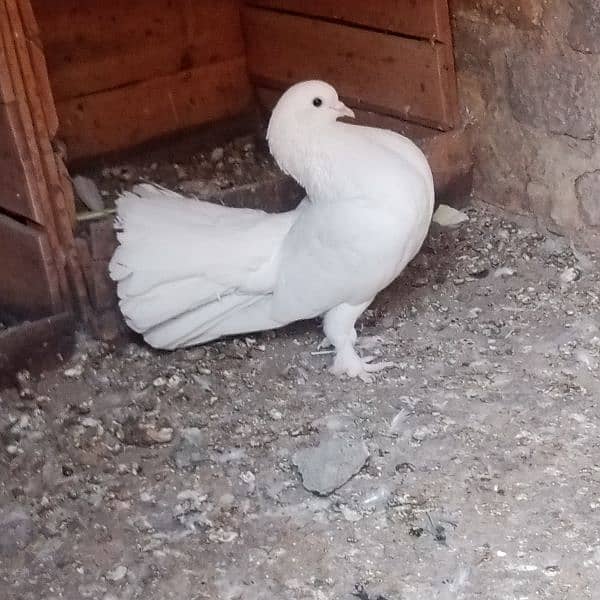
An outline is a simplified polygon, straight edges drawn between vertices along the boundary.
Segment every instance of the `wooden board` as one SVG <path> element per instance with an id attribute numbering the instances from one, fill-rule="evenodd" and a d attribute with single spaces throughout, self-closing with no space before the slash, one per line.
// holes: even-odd
<path id="1" fill-rule="evenodd" d="M 249 7 L 243 9 L 243 25 L 246 39 L 249 69 L 254 82 L 282 88 L 301 80 L 318 78 L 331 82 L 350 106 L 387 114 L 443 129 L 449 129 L 454 125 L 456 113 L 454 99 L 449 91 L 452 68 L 443 45 L 378 32 L 269 10 Z"/>
<path id="2" fill-rule="evenodd" d="M 26 226 L 0 214 L 0 257 L 2 257 L 0 271 L 0 305 L 9 312 L 45 315 L 60 311 L 62 305 L 58 279 L 53 263 L 52 255 L 46 234 L 42 231 Z"/>
<path id="3" fill-rule="evenodd" d="M 0 105 L 0 207 L 16 215 L 20 215 L 40 224 L 44 224 L 44 216 L 36 200 L 36 184 L 33 174 L 31 163 L 23 137 L 23 132 L 16 102 Z"/>
<path id="4" fill-rule="evenodd" d="M 378 0 L 374 2 L 359 0 L 249 0 L 247 4 L 255 6 L 270 8 L 292 13 L 330 19 L 344 23 L 355 24 L 382 31 L 397 33 L 406 36 L 451 43 L 451 34 L 447 0 Z"/>
<path id="5" fill-rule="evenodd" d="M 0 31 L 0 191 L 0 207 L 41 224 L 45 221 L 43 212 L 36 199 L 36 185 L 19 110 L 18 100 L 12 79 L 9 64 L 15 64 L 9 56 Z M 7 19 L 4 6 L 0 6 L 0 19 Z"/>
<path id="6" fill-rule="evenodd" d="M 25 322 L 0 332 L 0 388 L 14 386 L 16 375 L 20 370 L 27 369 L 32 375 L 37 376 L 49 369 L 56 368 L 71 356 L 75 345 L 75 323 L 71 315 L 65 313 L 31 322 Z"/>
<path id="7" fill-rule="evenodd" d="M 247 77 L 245 59 L 239 58 L 225 62 L 207 65 L 190 70 L 75 99 L 60 101 L 57 106 L 60 123 L 59 135 L 66 143 L 70 159 L 89 157 L 133 146 L 162 135 L 241 113 L 252 103 L 252 91 Z"/>
<path id="8" fill-rule="evenodd" d="M 426 155 L 433 173 L 437 199 L 443 197 L 445 202 L 454 205 L 467 198 L 454 199 L 447 196 L 459 187 L 457 182 L 462 182 L 469 178 L 473 167 L 473 154 L 472 141 L 468 133 L 462 129 L 446 132 L 442 132 L 393 117 L 366 111 L 356 110 L 356 119 L 347 121 L 363 125 L 388 129 L 395 131 L 407 137 L 418 145 Z M 260 87 L 256 90 L 259 102 L 270 111 L 281 95 L 281 91 Z M 468 196 L 468 191 L 464 195 Z"/>
<path id="9" fill-rule="evenodd" d="M 106 0 L 100 1 L 62 0 L 33 0 L 33 8 L 41 28 L 43 42 L 55 99 L 63 100 L 187 70 L 203 65 L 225 61 L 244 54 L 243 41 L 239 19 L 238 0 Z"/>

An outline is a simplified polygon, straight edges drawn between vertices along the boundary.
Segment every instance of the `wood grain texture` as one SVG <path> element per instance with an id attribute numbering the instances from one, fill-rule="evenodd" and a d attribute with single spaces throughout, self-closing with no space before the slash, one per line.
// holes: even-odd
<path id="1" fill-rule="evenodd" d="M 36 202 L 37 186 L 30 159 L 17 96 L 13 82 L 14 73 L 10 70 L 18 67 L 12 45 L 8 48 L 5 41 L 8 18 L 4 4 L 0 1 L 0 20 L 4 19 L 4 27 L 0 29 L 0 191 L 0 207 L 39 223 L 44 223 L 44 213 Z"/>
<path id="2" fill-rule="evenodd" d="M 372 2 L 361 0 L 346 0 L 342 2 L 338 0 L 249 0 L 246 4 L 316 17 L 320 17 L 409 36 L 449 43 L 451 39 L 447 0 L 379 0 Z"/>
<path id="3" fill-rule="evenodd" d="M 73 352 L 75 344 L 75 332 L 76 324 L 71 315 L 64 313 L 54 316 L 24 323 L 0 332 L 0 388 L 14 386 L 16 374 L 25 368 L 36 377 L 45 371 L 56 368 L 70 358 Z"/>
<path id="4" fill-rule="evenodd" d="M 394 117 L 366 111 L 356 110 L 356 120 L 347 121 L 363 125 L 388 129 L 397 132 L 409 138 L 421 148 L 427 157 L 433 173 L 437 195 L 445 195 L 447 189 L 458 179 L 463 177 L 472 171 L 473 159 L 472 139 L 466 131 L 462 129 L 444 132 L 405 121 Z M 281 91 L 262 87 L 256 89 L 259 101 L 268 110 L 272 110 L 280 95 Z"/>
<path id="5" fill-rule="evenodd" d="M 40 224 L 44 224 L 44 216 L 39 206 L 35 201 L 37 190 L 31 162 L 27 152 L 26 144 L 23 138 L 23 132 L 16 102 L 0 105 L 0 207 L 13 213 L 27 218 Z"/>
<path id="6" fill-rule="evenodd" d="M 244 54 L 243 41 L 239 19 L 239 2 L 235 0 L 108 0 L 99 1 L 62 0 L 32 0 L 35 14 L 39 23 L 54 94 L 57 100 L 67 99 L 196 68 L 202 65 L 226 61 Z"/>
<path id="7" fill-rule="evenodd" d="M 26 226 L 0 214 L 0 255 L 2 259 L 0 267 L 0 305 L 9 312 L 43 315 L 58 312 L 62 306 L 59 283 L 48 239 L 44 232 Z"/>
<path id="8" fill-rule="evenodd" d="M 242 19 L 246 40 L 249 69 L 253 80 L 259 84 L 283 88 L 295 82 L 307 79 L 323 79 L 332 83 L 351 106 L 395 116 L 442 129 L 449 129 L 454 125 L 455 113 L 447 91 L 448 81 L 444 74 L 448 67 L 443 45 L 366 30 L 304 17 L 250 7 L 245 7 Z"/>
<path id="9" fill-rule="evenodd" d="M 36 72 L 30 52 L 28 30 L 35 39 L 36 29 L 34 22 L 25 25 L 24 18 L 32 19 L 32 13 L 25 6 L 30 0 L 4 0 L 10 31 L 4 35 L 5 47 L 12 44 L 12 59 L 16 64 L 12 78 L 21 111 L 21 120 L 24 126 L 28 148 L 38 186 L 39 197 L 35 199 L 44 214 L 47 235 L 59 280 L 63 305 L 68 310 L 73 311 L 73 300 L 77 301 L 80 314 L 85 320 L 88 307 L 86 289 L 75 251 L 72 224 L 72 207 L 68 205 L 68 195 L 63 188 L 64 183 L 50 139 L 49 125 L 53 127 L 56 116 L 52 117 L 53 108 L 44 108 L 44 100 L 52 101 L 45 87 L 48 79 Z M 38 69 L 45 66 L 38 61 Z M 9 65 L 11 58 L 9 50 Z"/>
<path id="10" fill-rule="evenodd" d="M 59 102 L 57 107 L 60 121 L 60 135 L 67 145 L 70 159 L 89 157 L 137 145 L 155 137 L 241 113 L 251 104 L 253 97 L 243 57 L 225 62 L 207 65 L 186 71 L 79 98 Z"/>

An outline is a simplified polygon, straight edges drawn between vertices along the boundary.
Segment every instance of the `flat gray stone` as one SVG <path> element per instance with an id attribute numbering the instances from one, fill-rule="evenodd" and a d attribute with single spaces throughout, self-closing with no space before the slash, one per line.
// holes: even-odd
<path id="1" fill-rule="evenodd" d="M 30 516 L 20 508 L 16 507 L 9 507 L 5 510 L 0 511 L 0 555 L 6 556 L 10 556 L 23 549 L 32 541 L 34 534 L 34 525 Z"/>
<path id="2" fill-rule="evenodd" d="M 172 457 L 177 468 L 182 469 L 192 467 L 208 459 L 205 443 L 204 436 L 200 429 L 194 427 L 190 427 L 182 430 L 180 439 L 173 452 Z"/>
<path id="3" fill-rule="evenodd" d="M 433 222 L 443 227 L 455 227 L 469 220 L 468 216 L 463 212 L 444 204 L 440 204 L 432 218 Z"/>
<path id="4" fill-rule="evenodd" d="M 363 440 L 350 440 L 342 438 L 332 438 L 321 442 L 318 446 L 301 449 L 293 456 L 293 463 L 298 469 L 302 478 L 303 486 L 308 490 L 322 496 L 327 496 L 342 486 L 361 470 L 369 457 L 369 450 Z"/>

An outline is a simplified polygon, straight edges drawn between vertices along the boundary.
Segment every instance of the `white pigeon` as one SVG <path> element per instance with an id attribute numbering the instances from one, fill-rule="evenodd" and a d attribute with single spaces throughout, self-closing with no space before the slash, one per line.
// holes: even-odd
<path id="1" fill-rule="evenodd" d="M 377 364 L 357 355 L 355 322 L 382 289 L 392 282 L 419 251 L 429 229 L 434 203 L 433 177 L 425 156 L 409 139 L 391 131 L 340 122 L 339 117 L 354 117 L 354 113 L 340 101 L 334 88 L 322 81 L 308 81 L 294 85 L 283 94 L 274 109 L 267 130 L 268 145 L 279 167 L 305 188 L 307 196 L 294 211 L 272 215 L 259 210 L 231 208 L 200 201 L 146 183 L 138 186 L 118 199 L 118 247 L 110 263 L 110 276 L 116 281 L 121 310 L 128 325 L 155 348 L 172 349 L 200 344 L 226 336 L 279 328 L 294 321 L 322 317 L 326 342 L 336 348 L 332 372 L 371 381 L 371 374 L 393 365 L 386 362 Z"/>

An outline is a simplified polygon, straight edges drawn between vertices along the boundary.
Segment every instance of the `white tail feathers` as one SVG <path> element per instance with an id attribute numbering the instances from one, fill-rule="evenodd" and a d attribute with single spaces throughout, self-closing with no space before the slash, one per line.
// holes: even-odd
<path id="1" fill-rule="evenodd" d="M 258 210 L 229 208 L 188 198 L 156 186 L 143 184 L 122 195 L 117 204 L 118 217 L 115 224 L 119 245 L 110 263 L 109 274 L 116 281 L 121 310 L 129 326 L 143 335 L 147 342 L 154 347 L 169 349 L 205 342 L 222 336 L 279 327 L 283 324 L 270 318 L 270 300 L 275 278 L 277 253 L 282 241 L 293 222 L 293 213 L 270 215 Z"/>

